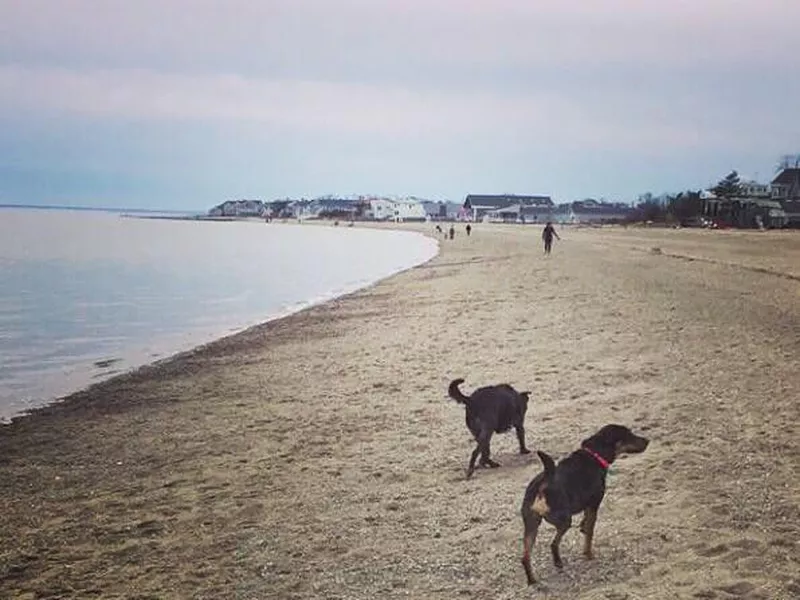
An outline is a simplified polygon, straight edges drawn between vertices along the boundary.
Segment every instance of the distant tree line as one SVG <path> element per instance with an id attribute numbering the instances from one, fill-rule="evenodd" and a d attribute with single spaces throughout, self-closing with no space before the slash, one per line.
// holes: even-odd
<path id="1" fill-rule="evenodd" d="M 646 221 L 685 224 L 691 220 L 699 217 L 702 213 L 702 190 L 687 190 L 678 193 L 664 194 L 657 197 L 650 193 L 640 195 L 637 201 L 635 213 L 630 218 L 634 221 Z M 732 198 L 740 196 L 743 192 L 740 177 L 736 171 L 732 171 L 709 190 L 719 198 Z"/>
<path id="2" fill-rule="evenodd" d="M 649 193 L 640 196 L 635 207 L 635 211 L 631 216 L 630 221 L 642 221 L 663 222 L 685 224 L 692 219 L 700 216 L 702 212 L 702 201 L 701 196 L 702 190 L 688 190 L 677 193 L 666 194 L 656 197 Z"/>

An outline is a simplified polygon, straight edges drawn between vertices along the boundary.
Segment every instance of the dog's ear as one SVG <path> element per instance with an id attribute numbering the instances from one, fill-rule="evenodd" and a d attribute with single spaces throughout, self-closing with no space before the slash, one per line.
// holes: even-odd
<path id="1" fill-rule="evenodd" d="M 530 400 L 529 399 L 531 392 L 529 391 L 524 391 L 519 394 L 524 400 L 526 403 Z"/>

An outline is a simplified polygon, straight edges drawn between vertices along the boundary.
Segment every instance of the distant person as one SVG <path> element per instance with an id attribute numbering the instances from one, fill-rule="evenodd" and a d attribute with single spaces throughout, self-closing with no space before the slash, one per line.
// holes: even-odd
<path id="1" fill-rule="evenodd" d="M 449 229 L 449 237 L 452 241 L 454 239 L 455 231 L 454 227 L 452 224 Z"/>
<path id="2" fill-rule="evenodd" d="M 439 233 L 443 233 L 443 231 L 440 225 L 437 224 L 435 230 Z"/>
<path id="3" fill-rule="evenodd" d="M 542 233 L 542 237 L 544 244 L 544 252 L 547 256 L 551 253 L 553 238 L 554 237 L 560 240 L 560 238 L 553 227 L 551 222 L 548 221 Z"/>
<path id="4" fill-rule="evenodd" d="M 466 226 L 466 233 L 468 237 L 471 235 L 471 231 L 472 229 L 470 224 L 468 223 Z"/>

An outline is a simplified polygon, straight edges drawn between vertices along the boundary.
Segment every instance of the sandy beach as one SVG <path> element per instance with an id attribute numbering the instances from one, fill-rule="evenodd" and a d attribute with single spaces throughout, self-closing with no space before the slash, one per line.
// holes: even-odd
<path id="1" fill-rule="evenodd" d="M 565 229 L 550 258 L 542 257 L 539 227 L 478 226 L 468 239 L 461 228 L 433 261 L 351 295 L 219 341 L 166 362 L 111 380 L 0 428 L 0 598 L 265 598 L 584 599 L 787 599 L 800 597 L 800 237 L 792 232 L 621 229 Z M 647 452 L 615 462 L 595 535 L 595 561 L 583 560 L 577 526 L 563 538 L 564 572 L 554 569 L 547 549 L 554 529 L 543 526 L 532 562 L 540 583 L 528 588 L 520 564 L 522 527 L 518 509 L 525 487 L 541 467 L 535 455 L 518 456 L 513 433 L 494 437 L 493 456 L 503 467 L 463 476 L 472 445 L 461 407 L 445 396 L 448 382 L 462 376 L 465 390 L 502 381 L 533 393 L 527 417 L 528 445 L 562 458 L 604 423 L 619 422 L 652 439 Z M 407 226 L 430 233 L 431 225 Z"/>

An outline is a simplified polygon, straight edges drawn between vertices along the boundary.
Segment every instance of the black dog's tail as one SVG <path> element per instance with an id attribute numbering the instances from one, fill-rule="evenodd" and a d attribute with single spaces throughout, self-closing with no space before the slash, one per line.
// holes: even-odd
<path id="1" fill-rule="evenodd" d="M 449 396 L 453 399 L 460 403 L 465 404 L 469 402 L 470 398 L 466 396 L 460 391 L 458 386 L 464 382 L 464 379 L 459 378 L 452 381 L 449 386 L 448 391 Z"/>
<path id="2" fill-rule="evenodd" d="M 552 458 L 547 454 L 541 451 L 537 451 L 537 454 L 543 464 L 545 471 L 545 479 L 552 479 L 555 474 L 555 464 Z"/>

